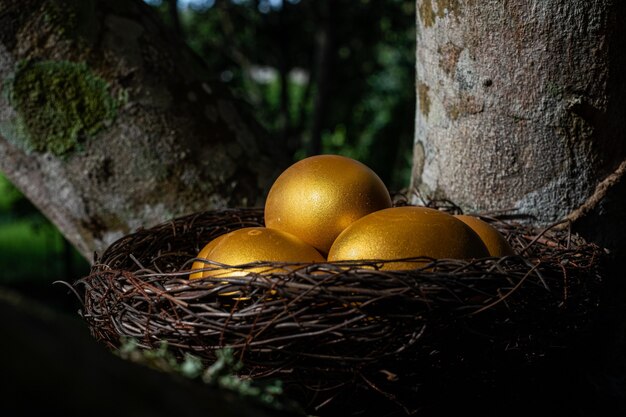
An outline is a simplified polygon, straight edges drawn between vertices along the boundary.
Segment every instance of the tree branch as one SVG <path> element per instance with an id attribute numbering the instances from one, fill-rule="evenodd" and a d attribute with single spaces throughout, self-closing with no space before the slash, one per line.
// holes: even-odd
<path id="1" fill-rule="evenodd" d="M 564 221 L 573 223 L 579 221 L 597 207 L 600 202 L 604 199 L 609 191 L 616 185 L 621 182 L 626 172 L 626 159 L 619 164 L 616 170 L 611 173 L 604 179 L 598 183 L 592 195 L 580 206 L 567 215 Z M 565 225 L 560 225 L 560 227 L 566 227 L 566 223 Z"/>

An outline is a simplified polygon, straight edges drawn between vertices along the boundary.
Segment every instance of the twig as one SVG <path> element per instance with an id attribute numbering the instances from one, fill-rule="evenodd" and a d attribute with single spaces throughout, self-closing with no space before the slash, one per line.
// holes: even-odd
<path id="1" fill-rule="evenodd" d="M 594 209 L 604 199 L 611 188 L 620 183 L 626 172 L 626 159 L 619 164 L 616 170 L 611 173 L 603 180 L 597 184 L 595 189 L 591 196 L 580 206 L 567 215 L 564 220 L 565 222 L 574 223 L 581 219 Z M 567 223 L 565 223 L 558 227 L 565 228 Z"/>

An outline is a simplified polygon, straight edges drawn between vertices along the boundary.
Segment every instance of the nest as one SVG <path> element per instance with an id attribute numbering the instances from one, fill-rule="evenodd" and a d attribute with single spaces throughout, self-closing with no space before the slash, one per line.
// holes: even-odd
<path id="1" fill-rule="evenodd" d="M 164 341 L 179 358 L 190 352 L 212 364 L 219 348 L 231 347 L 244 365 L 239 375 L 260 380 L 274 377 L 284 382 L 290 394 L 312 412 L 320 413 L 352 399 L 348 410 L 356 413 L 358 407 L 366 408 L 372 400 L 390 404 L 403 414 L 419 408 L 417 389 L 434 377 L 439 381 L 465 374 L 487 379 L 503 364 L 527 364 L 567 346 L 584 332 L 598 303 L 601 249 L 564 229 L 550 228 L 541 230 L 516 222 L 484 218 L 502 232 L 519 255 L 470 261 L 415 258 L 417 269 L 405 271 L 380 271 L 381 261 L 323 263 L 304 266 L 284 275 L 251 273 L 247 276 L 189 281 L 188 272 L 200 249 L 211 239 L 238 228 L 263 225 L 263 212 L 259 209 L 232 209 L 195 214 L 126 236 L 110 246 L 93 267 L 90 274 L 76 283 L 84 295 L 84 316 L 94 336 L 112 348 L 119 348 L 121 337 L 134 337 L 141 347 L 156 348 Z M 239 268 L 277 267 L 285 264 L 255 263 Z M 224 267 L 216 263 L 206 269 Z"/>

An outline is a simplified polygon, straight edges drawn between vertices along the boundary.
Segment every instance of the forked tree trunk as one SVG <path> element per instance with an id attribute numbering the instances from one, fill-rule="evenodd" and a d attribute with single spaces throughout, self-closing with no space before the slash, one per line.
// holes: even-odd
<path id="1" fill-rule="evenodd" d="M 513 209 L 536 217 L 538 222 L 548 223 L 568 217 L 574 220 L 601 218 L 587 223 L 613 230 L 616 226 L 602 217 L 607 215 L 606 201 L 610 200 L 613 207 L 626 207 L 625 199 L 613 194 L 625 168 L 626 144 L 626 33 L 623 29 L 626 3 L 608 0 L 552 0 L 538 1 L 516 0 L 417 0 L 417 110 L 412 187 L 429 197 L 450 199 L 470 211 Z M 606 233 L 600 231 L 595 237 L 606 238 Z M 626 229 L 626 222 L 621 220 L 622 234 Z"/>
<path id="2" fill-rule="evenodd" d="M 205 209 L 256 204 L 285 161 L 265 138 L 246 110 L 218 86 L 208 83 L 203 64 L 175 37 L 169 35 L 150 8 L 141 1 L 67 0 L 0 0 L 0 168 L 60 229 L 67 238 L 89 259 L 116 239 L 138 227 L 146 227 L 173 217 Z"/>

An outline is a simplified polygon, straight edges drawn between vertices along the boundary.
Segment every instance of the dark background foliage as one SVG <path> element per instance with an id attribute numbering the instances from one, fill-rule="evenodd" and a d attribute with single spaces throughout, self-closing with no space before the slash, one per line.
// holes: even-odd
<path id="1" fill-rule="evenodd" d="M 191 46 L 208 67 L 208 72 L 215 81 L 225 84 L 252 108 L 254 117 L 288 150 L 294 161 L 313 154 L 338 153 L 358 159 L 375 170 L 391 190 L 399 190 L 409 185 L 415 104 L 414 87 L 415 47 L 415 1 L 404 0 L 149 0 L 150 4 L 174 32 Z M 50 305 L 73 313 L 78 306 L 63 287 L 51 285 L 54 280 L 72 281 L 88 273 L 88 265 L 55 228 L 10 182 L 0 175 L 0 284 L 18 289 Z"/>

